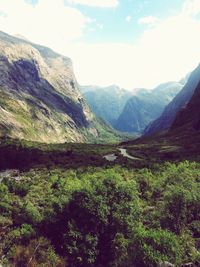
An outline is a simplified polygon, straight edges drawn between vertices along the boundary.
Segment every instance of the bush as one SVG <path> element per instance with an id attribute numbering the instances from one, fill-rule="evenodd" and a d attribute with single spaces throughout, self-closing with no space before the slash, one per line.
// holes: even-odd
<path id="1" fill-rule="evenodd" d="M 182 261 L 183 253 L 179 239 L 172 233 L 168 231 L 160 229 L 146 229 L 142 226 L 137 227 L 139 228 L 134 229 L 134 233 L 132 239 L 129 250 L 130 250 L 129 255 L 132 255 L 132 262 L 134 266 L 147 266 L 151 267 L 156 266 L 160 263 L 166 261 L 170 262 L 174 264 L 179 265 Z"/>
<path id="2" fill-rule="evenodd" d="M 140 216 L 139 198 L 136 187 L 136 183 L 132 180 L 125 181 L 122 176 L 117 173 L 113 170 L 107 170 L 109 171 L 96 173 L 95 176 L 89 175 L 83 179 L 83 188 L 77 192 L 72 193 L 71 199 L 58 215 L 57 214 L 52 225 L 46 225 L 47 235 L 52 241 L 52 242 L 68 259 L 70 266 L 108 266 L 115 258 L 116 253 L 114 243 L 115 238 L 118 233 L 122 233 L 125 237 L 129 236 L 131 227 L 139 220 Z"/>
<path id="3" fill-rule="evenodd" d="M 40 266 L 44 266 L 48 267 L 52 266 L 59 267 L 64 267 L 68 266 L 64 262 L 55 252 L 48 240 L 44 238 L 40 238 L 40 239 L 31 240 L 28 246 L 17 246 L 13 252 L 13 265 L 17 267 L 25 267 L 29 266 L 31 267 Z"/>

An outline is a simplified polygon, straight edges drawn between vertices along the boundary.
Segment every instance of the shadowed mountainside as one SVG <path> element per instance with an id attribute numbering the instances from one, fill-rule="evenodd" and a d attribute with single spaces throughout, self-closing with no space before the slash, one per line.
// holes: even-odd
<path id="1" fill-rule="evenodd" d="M 182 128 L 182 130 L 186 129 L 187 131 L 192 130 L 199 131 L 200 129 L 200 81 L 198 85 L 199 86 L 197 86 L 191 99 L 187 105 L 187 106 L 180 110 L 175 119 L 172 125 L 171 130 L 176 130 L 174 129 Z"/>
<path id="2" fill-rule="evenodd" d="M 167 132 L 162 132 L 149 136 L 144 136 L 134 141 L 123 142 L 123 144 L 131 155 L 145 159 L 155 163 L 157 162 L 170 161 L 175 161 L 186 160 L 184 159 L 199 161 L 200 157 L 199 151 L 200 151 L 200 89 L 200 82 L 195 89 L 193 95 L 187 105 L 180 110 L 176 116 L 172 125 Z"/>
<path id="3" fill-rule="evenodd" d="M 54 52 L 50 49 L 9 35 L 0 31 L 0 136 L 9 136 L 13 138 L 17 138 L 50 143 L 59 143 L 68 141 L 73 142 L 96 142 L 101 140 L 114 139 L 118 136 L 107 126 L 95 117 L 84 100 L 80 92 L 73 70 L 71 60 Z"/>
<path id="4" fill-rule="evenodd" d="M 180 110 L 186 106 L 188 102 L 191 98 L 200 80 L 200 64 L 191 74 L 187 82 L 183 88 L 173 100 L 167 105 L 162 114 L 159 118 L 148 125 L 144 133 L 146 135 L 150 135 L 160 131 L 164 131 L 169 129 L 171 126 L 176 117 L 176 116 Z"/>

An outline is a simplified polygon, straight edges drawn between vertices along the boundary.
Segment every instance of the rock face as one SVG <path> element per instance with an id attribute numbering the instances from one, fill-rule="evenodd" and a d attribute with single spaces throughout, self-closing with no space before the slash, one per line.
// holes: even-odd
<path id="1" fill-rule="evenodd" d="M 145 130 L 144 134 L 146 135 L 150 135 L 160 131 L 164 131 L 169 129 L 171 126 L 176 117 L 180 110 L 184 108 L 190 100 L 200 80 L 200 64 L 191 74 L 187 82 L 183 88 L 178 94 L 166 107 L 163 112 L 161 116 L 149 125 Z"/>
<path id="2" fill-rule="evenodd" d="M 141 134 L 148 124 L 160 116 L 164 108 L 176 95 L 182 88 L 183 84 L 176 82 L 167 82 L 169 83 L 162 84 L 150 91 L 144 89 L 140 89 L 136 91 L 136 95 L 130 98 L 127 102 L 125 106 L 123 111 L 119 117 L 116 123 L 115 128 L 120 131 Z"/>
<path id="3" fill-rule="evenodd" d="M 100 138 L 100 132 L 96 128 L 100 129 L 101 125 L 91 111 L 80 93 L 77 82 L 74 75 L 71 60 L 54 52 L 50 49 L 0 32 L 0 136 L 6 135 L 15 138 L 22 138 L 34 141 L 51 142 L 85 142 Z"/>
<path id="4" fill-rule="evenodd" d="M 115 127 L 117 119 L 118 119 L 128 99 L 132 96 L 131 92 L 114 85 L 111 86 L 107 87 L 87 86 L 83 86 L 82 85 L 81 90 L 87 102 L 91 109 L 95 114 L 103 119 L 113 127 Z"/>

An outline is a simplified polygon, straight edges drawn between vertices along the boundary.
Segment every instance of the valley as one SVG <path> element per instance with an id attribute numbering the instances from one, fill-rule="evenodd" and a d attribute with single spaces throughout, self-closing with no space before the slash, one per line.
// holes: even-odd
<path id="1" fill-rule="evenodd" d="M 135 89 L 133 93 L 117 86 L 102 87 L 79 86 L 74 74 L 71 60 L 46 47 L 40 46 L 23 39 L 0 32 L 0 266 L 7 267 L 166 267 L 200 267 L 200 261 L 200 104 L 200 70 L 199 66 L 184 79 L 178 82 L 163 83 L 150 91 L 146 89 Z"/>
<path id="2" fill-rule="evenodd" d="M 153 121 L 157 119 L 162 113 L 165 107 L 181 90 L 188 79 L 184 79 L 179 82 L 170 82 L 161 84 L 155 88 L 150 90 L 141 88 L 137 89 L 129 90 L 124 89 L 114 85 L 108 87 L 84 86 L 80 87 L 81 91 L 92 111 L 115 129 L 121 132 L 129 133 L 129 134 L 137 136 L 142 134 L 147 126 Z M 127 113 L 129 115 L 127 118 Z"/>
<path id="3" fill-rule="evenodd" d="M 71 266 L 106 266 L 107 262 L 113 263 L 117 262 L 118 266 L 132 266 L 156 266 L 163 261 L 168 262 L 174 266 L 181 266 L 192 261 L 194 266 L 198 266 L 199 206 L 200 172 L 198 143 L 189 148 L 187 143 L 174 142 L 163 136 L 158 142 L 151 138 L 113 145 L 75 144 L 71 143 L 52 145 L 7 139 L 1 140 L 0 151 L 0 189 L 1 199 L 0 204 L 1 214 L 0 219 L 1 241 L 1 261 L 3 265 L 20 266 L 29 264 L 30 259 L 33 265 L 39 266 L 43 264 L 48 264 L 52 266 L 66 266 L 66 262 Z M 117 155 L 113 160 L 105 159 L 109 155 Z M 34 259 L 32 255 L 37 247 L 41 247 L 34 254 Z M 119 246 L 113 248 L 116 241 Z"/>

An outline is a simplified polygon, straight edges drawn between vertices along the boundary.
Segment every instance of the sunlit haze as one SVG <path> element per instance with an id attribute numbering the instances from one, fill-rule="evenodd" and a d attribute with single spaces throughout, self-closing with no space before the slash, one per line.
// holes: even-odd
<path id="1" fill-rule="evenodd" d="M 128 89 L 139 87 L 151 88 L 163 82 L 181 79 L 184 75 L 193 70 L 200 61 L 200 0 L 172 0 L 166 1 L 158 0 L 47 0 L 0 0 L 0 30 L 13 34 L 19 34 L 34 42 L 48 46 L 72 59 L 76 76 L 79 83 L 84 85 L 89 84 L 104 86 L 111 84 L 115 84 Z"/>

